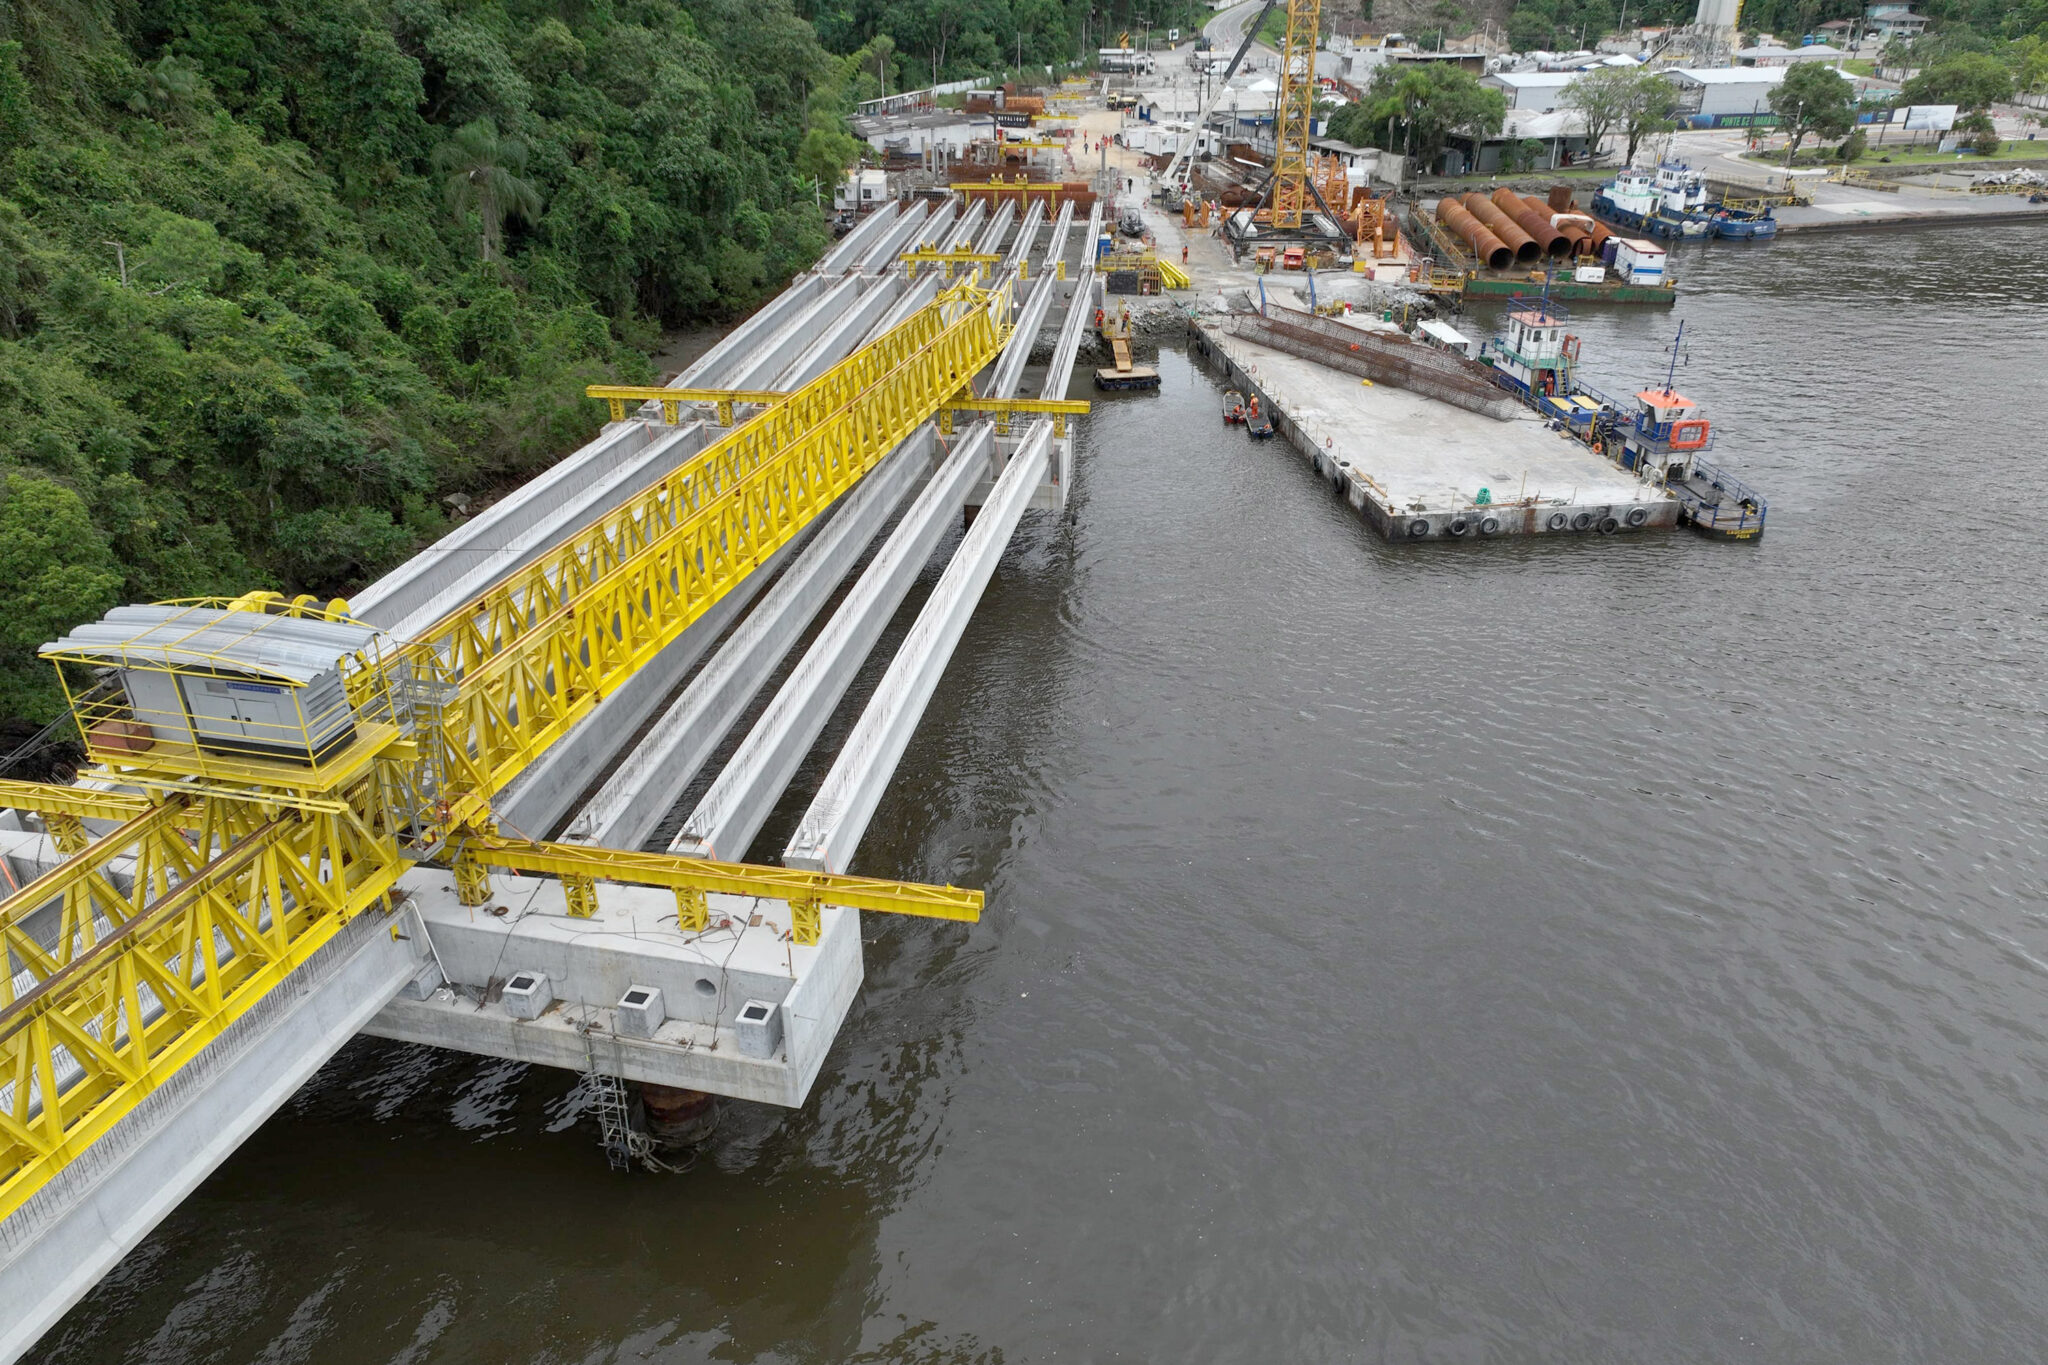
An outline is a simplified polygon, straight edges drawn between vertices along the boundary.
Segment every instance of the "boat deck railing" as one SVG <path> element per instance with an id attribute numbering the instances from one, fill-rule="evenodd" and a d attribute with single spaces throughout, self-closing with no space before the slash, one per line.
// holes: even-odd
<path id="1" fill-rule="evenodd" d="M 1672 483 L 1665 485 L 1680 501 L 1695 522 L 1715 530 L 1743 530 L 1752 526 L 1761 530 L 1767 514 L 1767 504 L 1762 495 L 1738 478 L 1720 468 L 1695 460 L 1695 478 L 1706 480 L 1719 496 L 1713 501 L 1687 483 Z"/>

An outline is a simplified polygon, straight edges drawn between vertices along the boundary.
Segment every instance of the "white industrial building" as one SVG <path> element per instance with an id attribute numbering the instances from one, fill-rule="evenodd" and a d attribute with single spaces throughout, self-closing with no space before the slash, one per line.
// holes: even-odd
<path id="1" fill-rule="evenodd" d="M 1480 84 L 1505 92 L 1508 110 L 1536 113 L 1548 113 L 1562 106 L 1565 89 L 1583 73 L 1574 71 L 1499 72 L 1482 77 Z"/>
<path id="2" fill-rule="evenodd" d="M 1777 120 L 1768 103 L 1769 93 L 1784 81 L 1788 68 L 1779 67 L 1677 68 L 1663 74 L 1678 88 L 1678 116 L 1695 128 L 1769 126 Z"/>

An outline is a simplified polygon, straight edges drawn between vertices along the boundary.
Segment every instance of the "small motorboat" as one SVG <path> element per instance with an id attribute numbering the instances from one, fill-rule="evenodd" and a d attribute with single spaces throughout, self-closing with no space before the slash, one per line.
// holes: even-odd
<path id="1" fill-rule="evenodd" d="M 1255 439 L 1268 439 L 1274 435 L 1274 427 L 1270 416 L 1262 410 L 1252 409 L 1245 418 L 1248 434 Z"/>
<path id="2" fill-rule="evenodd" d="M 1225 424 L 1242 424 L 1247 420 L 1243 395 L 1238 390 L 1226 390 L 1223 399 L 1222 413 Z"/>

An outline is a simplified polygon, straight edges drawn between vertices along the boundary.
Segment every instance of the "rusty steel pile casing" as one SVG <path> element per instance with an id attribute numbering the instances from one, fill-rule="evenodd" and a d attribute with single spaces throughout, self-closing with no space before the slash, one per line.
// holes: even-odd
<path id="1" fill-rule="evenodd" d="M 1365 331 L 1324 317 L 1274 306 L 1266 317 L 1255 313 L 1229 315 L 1218 324 L 1222 331 L 1337 370 L 1408 390 L 1499 421 L 1515 421 L 1524 411 L 1518 401 L 1503 391 L 1494 380 L 1490 368 L 1449 351 L 1428 346 L 1398 334 Z"/>
<path id="2" fill-rule="evenodd" d="M 1505 268 L 1513 258 L 1513 251 L 1468 212 L 1457 199 L 1447 196 L 1439 200 L 1437 210 L 1438 222 L 1444 227 L 1462 237 L 1471 248 L 1480 264 L 1492 269 Z"/>
<path id="3" fill-rule="evenodd" d="M 1513 251 L 1517 262 L 1531 262 L 1542 254 L 1542 247 L 1534 238 L 1487 197 L 1476 193 L 1470 193 L 1462 197 L 1461 203 L 1468 212 Z"/>
<path id="4" fill-rule="evenodd" d="M 1527 233 L 1544 254 L 1554 257 L 1564 256 L 1572 250 L 1571 236 L 1552 224 L 1550 211 L 1538 201 L 1526 200 L 1508 188 L 1499 188 L 1492 195 L 1493 204 Z M 1540 206 L 1532 208 L 1532 203 Z"/>
<path id="5" fill-rule="evenodd" d="M 1576 255 L 1596 254 L 1601 238 L 1598 231 L 1599 225 L 1588 215 L 1579 213 L 1568 206 L 1556 211 L 1548 204 L 1531 196 L 1524 196 L 1524 201 L 1532 213 L 1543 217 L 1552 222 L 1556 230 L 1570 238 L 1570 252 Z"/>
<path id="6" fill-rule="evenodd" d="M 1574 208 L 1573 191 L 1570 185 L 1559 184 L 1552 187 L 1548 193 L 1547 207 L 1554 212 L 1572 212 Z"/>

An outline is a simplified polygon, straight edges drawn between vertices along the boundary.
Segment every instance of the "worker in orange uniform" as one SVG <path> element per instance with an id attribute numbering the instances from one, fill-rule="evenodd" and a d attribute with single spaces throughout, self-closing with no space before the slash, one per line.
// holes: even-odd
<path id="1" fill-rule="evenodd" d="M 1183 265 L 1187 264 L 1189 257 L 1189 247 L 1184 243 L 1182 249 L 1182 261 Z"/>

